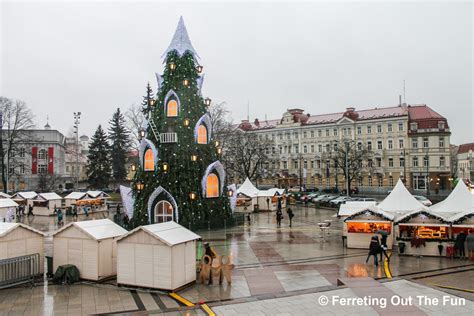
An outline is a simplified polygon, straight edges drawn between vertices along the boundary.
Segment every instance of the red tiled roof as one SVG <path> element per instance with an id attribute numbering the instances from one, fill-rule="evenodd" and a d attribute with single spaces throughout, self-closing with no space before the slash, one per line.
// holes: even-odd
<path id="1" fill-rule="evenodd" d="M 470 149 L 471 150 L 474 151 L 474 143 L 466 143 L 468 144 L 463 144 L 459 145 L 458 151 L 457 153 L 459 154 L 464 153 L 468 153 Z"/>
<path id="2" fill-rule="evenodd" d="M 418 120 L 429 119 L 445 119 L 445 118 L 429 107 L 425 105 L 414 105 L 412 106 L 408 106 L 408 111 L 410 119 L 414 121 Z"/>

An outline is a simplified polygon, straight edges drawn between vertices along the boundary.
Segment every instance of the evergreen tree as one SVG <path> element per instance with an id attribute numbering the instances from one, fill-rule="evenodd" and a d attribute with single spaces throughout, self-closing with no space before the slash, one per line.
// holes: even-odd
<path id="1" fill-rule="evenodd" d="M 126 157 L 127 151 L 130 145 L 130 137 L 128 129 L 126 127 L 126 123 L 125 118 L 121 112 L 118 107 L 109 123 L 110 124 L 109 131 L 110 151 L 110 155 L 112 166 L 112 172 L 114 181 L 117 183 L 123 182 L 125 180 L 127 175 L 127 171 L 125 166 L 126 162 Z"/>
<path id="2" fill-rule="evenodd" d="M 202 80 L 201 69 L 197 62 L 197 54 L 192 46 L 182 19 L 180 19 L 176 32 L 169 47 L 165 53 L 165 68 L 162 76 L 157 75 L 158 83 L 158 93 L 150 102 L 147 98 L 143 104 L 149 107 L 144 111 L 148 124 L 145 137 L 140 144 L 140 166 L 137 170 L 133 185 L 133 195 L 135 199 L 133 223 L 134 226 L 168 220 L 172 219 L 189 228 L 194 229 L 206 227 L 209 221 L 215 226 L 224 224 L 231 225 L 232 218 L 224 171 L 219 159 L 221 149 L 216 145 L 208 110 L 208 101 L 204 100 L 201 93 Z M 169 216 L 163 219 L 155 215 L 162 210 L 161 206 L 165 201 Z M 203 141 L 198 141 L 198 130 L 203 125 L 208 132 Z M 218 193 L 208 194 L 210 187 L 218 188 Z M 146 155 L 152 152 L 155 159 L 155 163 Z M 218 183 L 209 180 L 218 178 Z"/>
<path id="3" fill-rule="evenodd" d="M 100 124 L 96 131 L 91 139 L 91 143 L 89 149 L 87 171 L 88 178 L 88 182 L 91 188 L 102 189 L 106 187 L 109 183 L 111 174 L 109 149 L 109 145 L 107 140 L 107 136 Z"/>
<path id="4" fill-rule="evenodd" d="M 141 104 L 142 106 L 142 111 L 145 116 L 148 116 L 152 109 L 151 104 L 154 100 L 154 95 L 153 91 L 149 82 L 148 81 L 146 88 L 146 94 L 147 95 L 143 96 L 143 100 Z"/>

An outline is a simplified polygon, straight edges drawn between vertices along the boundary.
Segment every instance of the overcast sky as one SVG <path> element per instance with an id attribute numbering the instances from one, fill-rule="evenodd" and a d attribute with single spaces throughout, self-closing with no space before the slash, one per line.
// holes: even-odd
<path id="1" fill-rule="evenodd" d="M 0 94 L 11 98 L 24 99 L 35 113 L 37 125 L 44 126 L 48 115 L 52 127 L 67 134 L 72 125 L 74 110 L 83 112 L 79 133 L 92 134 L 98 124 L 106 125 L 115 108 L 127 109 L 131 104 L 141 102 L 147 80 L 156 88 L 154 72 L 162 72 L 162 54 L 169 44 L 180 16 L 184 17 L 188 32 L 206 73 L 203 94 L 217 101 L 226 101 L 235 123 L 247 117 L 247 103 L 250 102 L 250 118 L 279 118 L 287 108 L 300 107 L 312 114 L 318 114 L 342 111 L 350 105 L 360 109 L 397 105 L 404 78 L 406 82 L 406 101 L 410 104 L 427 104 L 446 117 L 452 130 L 451 142 L 456 144 L 474 141 L 473 116 L 473 3 L 329 3 L 319 2 L 298 4 L 294 2 L 229 3 L 203 2 L 199 3 L 131 2 L 69 2 L 1 3 L 1 71 Z"/>

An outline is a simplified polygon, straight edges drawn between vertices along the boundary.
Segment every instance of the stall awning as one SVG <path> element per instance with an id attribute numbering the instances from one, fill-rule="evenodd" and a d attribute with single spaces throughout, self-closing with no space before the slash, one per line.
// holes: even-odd
<path id="1" fill-rule="evenodd" d="M 62 200 L 62 197 L 57 194 L 53 192 L 49 193 L 42 193 L 38 194 L 38 196 L 33 200 L 36 201 L 45 201 L 58 200 Z"/>
<path id="2" fill-rule="evenodd" d="M 417 216 L 425 216 L 428 218 L 432 218 L 438 220 L 442 223 L 450 223 L 450 220 L 444 217 L 443 215 L 434 213 L 434 212 L 428 210 L 428 211 L 422 210 L 424 211 L 414 211 L 403 215 L 397 218 L 396 217 L 395 223 L 403 223 Z M 436 226 L 436 223 L 420 223 L 428 225 L 431 224 L 435 224 Z"/>
<path id="3" fill-rule="evenodd" d="M 18 205 L 14 200 L 7 198 L 3 198 L 5 199 L 0 199 L 0 208 L 6 208 L 13 207 L 17 207 Z"/>
<path id="4" fill-rule="evenodd" d="M 388 212 L 394 214 L 405 214 L 410 212 L 423 210 L 427 210 L 428 208 L 414 198 L 406 188 L 400 179 L 399 179 L 396 185 L 390 194 L 381 202 L 377 206 L 377 208 L 385 212 Z"/>
<path id="5" fill-rule="evenodd" d="M 446 214 L 448 215 L 457 213 L 468 212 L 474 212 L 474 195 L 469 192 L 469 190 L 463 181 L 458 181 L 458 183 L 448 197 L 442 201 L 433 205 L 429 209 L 434 212 Z"/>

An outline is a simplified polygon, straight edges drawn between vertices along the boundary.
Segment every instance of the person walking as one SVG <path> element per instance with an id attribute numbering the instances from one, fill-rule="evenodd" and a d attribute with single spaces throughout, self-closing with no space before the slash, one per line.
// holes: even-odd
<path id="1" fill-rule="evenodd" d="M 33 211 L 33 207 L 34 206 L 30 205 L 28 207 L 29 212 L 28 210 L 28 216 L 33 215 L 34 217 Z"/>
<path id="2" fill-rule="evenodd" d="M 469 229 L 466 239 L 467 248 L 468 252 L 468 259 L 473 260 L 474 260 L 474 231 L 470 230 Z"/>
<path id="3" fill-rule="evenodd" d="M 455 240 L 455 244 L 454 246 L 456 250 L 459 254 L 459 258 L 461 259 L 465 259 L 466 258 L 465 253 L 465 246 L 466 236 L 464 232 L 465 231 L 461 231 L 457 236 Z"/>
<path id="4" fill-rule="evenodd" d="M 248 224 L 250 227 L 251 221 L 250 213 L 247 213 L 246 217 L 247 217 Z"/>
<path id="5" fill-rule="evenodd" d="M 368 263 L 370 256 L 374 256 L 374 262 L 375 266 L 378 266 L 377 255 L 379 253 L 380 245 L 379 241 L 377 236 L 373 236 L 369 245 L 369 252 L 366 260 L 366 264 Z"/>
<path id="6" fill-rule="evenodd" d="M 63 214 L 61 209 L 55 207 L 55 211 L 53 212 L 55 212 L 57 216 L 57 220 L 58 226 L 59 227 L 63 225 Z"/>
<path id="7" fill-rule="evenodd" d="M 89 216 L 88 209 L 85 205 L 83 208 L 84 213 L 86 216 L 87 219 Z"/>
<path id="8" fill-rule="evenodd" d="M 287 212 L 289 220 L 289 226 L 291 229 L 292 225 L 292 219 L 294 216 L 294 214 L 291 208 L 288 208 Z"/>
<path id="9" fill-rule="evenodd" d="M 78 218 L 78 214 L 77 205 L 74 205 L 72 209 L 72 216 L 73 220 L 76 220 L 76 222 Z"/>
<path id="10" fill-rule="evenodd" d="M 380 262 L 384 261 L 383 260 L 383 256 L 384 254 L 387 259 L 387 261 L 390 261 L 390 259 L 388 255 L 387 254 L 386 250 L 388 249 L 387 242 L 387 238 L 388 238 L 387 234 L 381 234 L 381 238 L 380 242 L 381 246 L 380 251 Z"/>
<path id="11" fill-rule="evenodd" d="M 281 221 L 283 217 L 283 214 L 280 208 L 279 210 L 277 210 L 276 216 L 277 224 L 277 228 L 281 227 Z"/>

